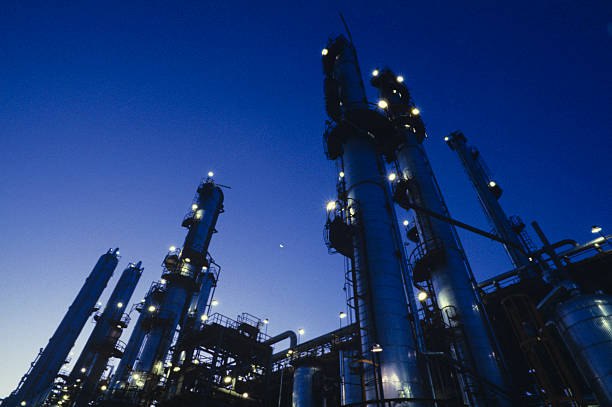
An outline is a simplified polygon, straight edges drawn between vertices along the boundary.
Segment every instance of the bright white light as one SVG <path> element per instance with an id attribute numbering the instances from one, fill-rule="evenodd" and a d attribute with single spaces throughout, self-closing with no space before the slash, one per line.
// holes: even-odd
<path id="1" fill-rule="evenodd" d="M 397 82 L 402 83 L 404 80 L 403 76 L 397 76 Z"/>
<path id="2" fill-rule="evenodd" d="M 379 71 L 376 69 L 372 71 L 372 75 L 374 76 L 378 76 L 379 75 Z"/>
<path id="3" fill-rule="evenodd" d="M 382 109 L 386 109 L 388 106 L 388 105 L 387 101 L 383 100 L 380 100 L 378 103 L 378 107 Z"/>
<path id="4" fill-rule="evenodd" d="M 161 279 L 160 282 L 160 283 L 164 285 L 165 283 L 166 285 L 166 280 L 165 279 Z"/>
<path id="5" fill-rule="evenodd" d="M 27 402 L 26 404 L 26 401 L 21 401 L 20 405 L 22 406 L 26 406 Z"/>
<path id="6" fill-rule="evenodd" d="M 208 318 L 209 317 L 205 314 L 204 313 L 201 317 L 202 322 L 203 321 L 206 321 Z"/>
<path id="7" fill-rule="evenodd" d="M 596 225 L 592 226 L 591 232 L 594 233 L 592 234 L 598 233 L 602 231 L 602 228 Z"/>
<path id="8" fill-rule="evenodd" d="M 341 319 L 343 319 L 347 317 L 347 314 L 344 312 L 340 312 L 339 317 Z"/>
<path id="9" fill-rule="evenodd" d="M 343 178 L 345 174 L 343 173 L 345 172 L 340 172 L 339 174 L 340 178 Z"/>
<path id="10" fill-rule="evenodd" d="M 190 263 L 190 258 L 186 258 L 183 260 L 187 263 Z"/>
<path id="11" fill-rule="evenodd" d="M 219 301 L 217 300 L 212 300 L 211 305 L 214 306 L 215 306 L 219 305 Z"/>
<path id="12" fill-rule="evenodd" d="M 173 368 L 173 372 L 177 372 L 181 370 L 182 369 L 178 366 L 177 366 Z"/>
<path id="13" fill-rule="evenodd" d="M 103 385 L 99 388 L 103 391 L 106 391 L 107 390 L 107 386 L 105 385 Z"/>
<path id="14" fill-rule="evenodd" d="M 176 247 L 174 246 L 170 246 L 169 250 L 171 251 L 175 251 L 176 249 Z"/>
<path id="15" fill-rule="evenodd" d="M 65 400 L 69 400 L 69 396 L 68 395 L 64 395 L 62 398 Z"/>
<path id="16" fill-rule="evenodd" d="M 279 244 L 280 249 L 281 248 L 284 248 L 284 244 L 280 243 L 282 244 Z"/>
<path id="17" fill-rule="evenodd" d="M 444 136 L 444 141 L 449 141 L 449 137 L 447 135 L 445 138 Z"/>
<path id="18" fill-rule="evenodd" d="M 85 373 L 86 372 L 86 368 L 82 368 L 80 369 L 81 373 Z"/>
<path id="19" fill-rule="evenodd" d="M 326 206 L 327 211 L 331 211 L 335 209 L 336 207 L 336 202 L 334 201 L 329 201 Z"/>
<path id="20" fill-rule="evenodd" d="M 194 204 L 191 206 L 192 210 L 196 210 L 198 207 L 198 205 L 196 204 Z"/>
<path id="21" fill-rule="evenodd" d="M 420 110 L 419 109 L 415 107 L 415 109 L 414 107 L 411 111 L 411 113 L 414 115 L 418 115 L 420 114 Z"/>
<path id="22" fill-rule="evenodd" d="M 376 352 L 382 352 L 383 348 L 379 344 L 375 344 L 372 348 L 372 352 L 378 353 Z"/>
<path id="23" fill-rule="evenodd" d="M 213 177 L 214 173 L 211 171 L 209 171 L 207 175 L 209 176 L 207 177 Z"/>
<path id="24" fill-rule="evenodd" d="M 328 54 L 328 52 L 329 52 L 327 48 L 324 48 L 322 51 L 322 55 L 324 56 Z"/>
<path id="25" fill-rule="evenodd" d="M 404 226 L 408 226 L 409 225 L 409 221 L 408 220 L 404 220 L 403 223 Z"/>
<path id="26" fill-rule="evenodd" d="M 488 186 L 492 188 L 496 186 L 496 183 L 494 181 L 490 181 L 488 185 Z"/>
<path id="27" fill-rule="evenodd" d="M 148 307 L 148 311 L 151 312 L 152 312 L 156 311 L 156 307 L 152 305 Z"/>
<path id="28" fill-rule="evenodd" d="M 243 398 L 248 398 L 249 396 L 250 395 L 246 392 L 245 391 L 242 395 Z"/>
<path id="29" fill-rule="evenodd" d="M 223 382 L 227 384 L 231 382 L 232 381 L 232 377 L 230 376 L 225 376 L 223 380 Z"/>
<path id="30" fill-rule="evenodd" d="M 397 175 L 394 173 L 390 173 L 388 176 L 389 181 L 394 181 L 396 179 Z"/>
<path id="31" fill-rule="evenodd" d="M 264 324 L 268 324 L 269 323 L 269 319 L 267 318 L 263 320 L 263 322 Z"/>
<path id="32" fill-rule="evenodd" d="M 428 296 L 427 292 L 424 291 L 420 291 L 417 296 L 417 299 L 422 302 L 423 301 L 425 301 L 428 297 Z"/>
<path id="33" fill-rule="evenodd" d="M 118 302 L 117 305 L 118 308 L 122 308 L 123 307 L 123 303 L 122 302 Z"/>
<path id="34" fill-rule="evenodd" d="M 299 328 L 298 331 L 299 335 L 303 335 L 305 332 L 306 331 L 302 328 Z"/>

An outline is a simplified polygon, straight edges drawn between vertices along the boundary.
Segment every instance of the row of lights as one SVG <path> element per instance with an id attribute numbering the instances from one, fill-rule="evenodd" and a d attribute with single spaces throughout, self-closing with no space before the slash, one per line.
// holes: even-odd
<path id="1" fill-rule="evenodd" d="M 400 75 L 396 77 L 396 79 L 398 83 L 402 83 L 404 81 L 404 77 Z M 372 72 L 372 76 L 378 76 L 380 73 L 378 69 L 374 69 Z"/>
<path id="2" fill-rule="evenodd" d="M 380 99 L 377 104 L 379 108 L 384 109 L 388 108 L 388 106 L 389 106 L 387 101 L 383 99 Z M 416 108 L 418 107 L 413 107 L 411 111 L 412 115 L 416 116 L 420 114 L 420 109 Z"/>

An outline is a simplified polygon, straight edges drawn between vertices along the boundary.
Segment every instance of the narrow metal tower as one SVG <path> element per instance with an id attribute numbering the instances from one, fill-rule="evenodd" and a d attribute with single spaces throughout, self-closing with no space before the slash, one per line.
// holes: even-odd
<path id="1" fill-rule="evenodd" d="M 166 287 L 162 284 L 158 282 L 154 282 L 151 286 L 143 301 L 136 305 L 135 310 L 139 312 L 139 316 L 135 324 L 120 361 L 113 376 L 110 387 L 112 390 L 124 387 L 128 378 L 129 372 L 133 369 L 134 365 L 147 333 L 152 323 L 157 317 L 166 292 Z"/>
<path id="2" fill-rule="evenodd" d="M 451 149 L 455 151 L 459 157 L 462 164 L 475 189 L 486 216 L 489 218 L 499 236 L 505 241 L 512 244 L 503 244 L 516 269 L 517 268 L 529 268 L 532 264 L 529 259 L 524 250 L 522 251 L 517 248 L 523 246 L 515 227 L 510 221 L 499 204 L 498 200 L 502 194 L 502 190 L 498 182 L 492 179 L 486 168 L 478 150 L 474 147 L 468 146 L 464 135 L 460 132 L 454 132 L 447 136 L 445 140 Z"/>
<path id="3" fill-rule="evenodd" d="M 8 407 L 21 406 L 37 406 L 43 402 L 56 376 L 64 363 L 71 349 L 89 317 L 93 311 L 97 301 L 112 275 L 118 263 L 118 249 L 111 249 L 101 256 L 79 292 L 47 345 L 30 370 L 24 377 L 17 388 L 9 397 Z"/>
<path id="4" fill-rule="evenodd" d="M 140 261 L 136 264 L 130 263 L 123 272 L 109 299 L 104 311 L 100 314 L 95 316 L 97 323 L 74 366 L 68 379 L 68 384 L 80 383 L 80 390 L 77 395 L 74 405 L 78 407 L 86 406 L 96 390 L 96 385 L 104 372 L 111 357 L 121 357 L 123 353 L 116 347 L 118 340 L 129 321 L 129 317 L 124 311 L 130 300 L 143 271 Z"/>
<path id="5" fill-rule="evenodd" d="M 412 332 L 401 266 L 397 251 L 399 246 L 393 227 L 392 202 L 389 196 L 383 169 L 383 164 L 375 143 L 375 138 L 381 136 L 378 127 L 386 128 L 388 121 L 384 115 L 371 108 L 367 101 L 355 50 L 350 42 L 341 36 L 329 43 L 323 51 L 323 64 L 325 75 L 325 90 L 327 113 L 335 123 L 330 125 L 325 134 L 328 158 L 340 160 L 347 195 L 338 199 L 347 203 L 345 207 L 341 209 L 350 220 L 351 251 L 346 254 L 353 259 L 354 268 L 358 321 L 360 328 L 361 354 L 364 373 L 363 382 L 366 400 L 375 405 L 380 400 L 396 399 L 403 406 L 416 406 L 425 405 L 423 400 L 430 397 L 427 386 L 424 382 L 419 368 L 415 339 Z"/>
<path id="6" fill-rule="evenodd" d="M 135 369 L 143 377 L 148 377 L 144 387 L 146 392 L 156 385 L 164 371 L 164 365 L 177 328 L 182 319 L 192 296 L 199 288 L 197 282 L 201 273 L 206 271 L 209 265 L 207 260 L 208 248 L 219 215 L 223 209 L 223 193 L 209 176 L 198 188 L 195 201 L 192 208 L 183 221 L 182 225 L 189 229 L 182 250 L 175 250 L 168 253 L 163 262 L 164 272 L 162 278 L 167 281 L 167 291 L 163 301 L 160 306 L 158 317 L 154 320 L 145 342 Z"/>
<path id="7" fill-rule="evenodd" d="M 431 280 L 438 304 L 442 311 L 447 324 L 456 334 L 454 346 L 456 359 L 473 373 L 464 377 L 464 388 L 469 395 L 470 402 L 477 406 L 506 406 L 510 404 L 505 395 L 506 386 L 491 332 L 470 268 L 454 227 L 448 223 L 425 215 L 416 210 L 416 218 L 420 244 L 412 255 L 415 281 Z M 418 109 L 414 104 L 402 78 L 387 69 L 373 72 L 371 83 L 378 88 L 380 97 L 379 107 L 385 109 L 395 129 L 395 134 L 380 146 L 388 161 L 396 165 L 399 172 L 395 181 L 395 198 L 400 205 L 407 207 L 411 203 L 448 217 L 448 211 L 422 143 L 426 137 L 425 128 Z"/>

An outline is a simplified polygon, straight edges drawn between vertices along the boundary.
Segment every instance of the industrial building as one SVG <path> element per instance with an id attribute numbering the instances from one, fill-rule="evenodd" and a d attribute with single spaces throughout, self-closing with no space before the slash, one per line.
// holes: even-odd
<path id="1" fill-rule="evenodd" d="M 298 344 L 298 334 L 290 330 L 275 336 L 267 336 L 266 321 L 246 312 L 234 318 L 212 311 L 221 268 L 208 250 L 224 207 L 223 186 L 216 183 L 212 172 L 200 182 L 190 209 L 180 223 L 187 231 L 182 247 L 172 247 L 162 258 L 160 280 L 152 282 L 145 299 L 132 305 L 130 301 L 143 270 L 141 262 L 128 264 L 104 308 L 95 305 L 118 265 L 118 249 L 109 249 L 99 259 L 53 336 L 14 390 L 2 403 L 2 407 L 259 406 L 263 407 L 396 406 L 401 407 L 488 406 L 612 406 L 612 244 L 599 225 L 592 226 L 593 240 L 550 242 L 535 221 L 530 228 L 517 216 L 508 216 L 500 204 L 503 180 L 493 179 L 477 148 L 468 143 L 468 136 L 456 130 L 443 139 L 457 155 L 494 230 L 485 231 L 457 220 L 450 215 L 425 150 L 427 135 L 422 116 L 403 78 L 388 68 L 375 69 L 368 79 L 379 95 L 375 103 L 367 100 L 363 75 L 350 37 L 338 36 L 322 49 L 324 97 L 328 116 L 323 136 L 326 156 L 336 164 L 337 198 L 328 203 L 324 220 L 325 242 L 330 252 L 343 257 L 347 308 L 339 317 L 347 322 L 341 328 Z M 456 229 L 461 228 L 503 245 L 514 267 L 485 281 L 476 281 Z M 69 352 L 90 316 L 97 322 L 71 372 L 62 370 Z M 121 333 L 131 325 L 131 336 L 120 341 Z"/>

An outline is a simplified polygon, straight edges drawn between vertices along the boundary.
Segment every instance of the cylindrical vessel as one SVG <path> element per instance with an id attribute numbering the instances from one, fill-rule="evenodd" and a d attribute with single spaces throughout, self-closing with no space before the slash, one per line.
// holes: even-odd
<path id="1" fill-rule="evenodd" d="M 343 349 L 338 352 L 340 376 L 340 406 L 350 405 L 349 404 L 362 402 L 362 388 L 360 368 L 359 362 L 357 356 L 357 351 L 348 349 L 346 350 Z"/>
<path id="2" fill-rule="evenodd" d="M 601 406 L 612 406 L 612 296 L 600 294 L 576 296 L 557 305 L 554 309 L 554 316 L 555 324 L 560 334 L 587 383 L 591 387 Z"/>
<path id="3" fill-rule="evenodd" d="M 343 126 L 342 136 L 336 136 L 342 144 L 345 183 L 347 194 L 348 208 L 353 224 L 353 235 L 354 259 L 357 278 L 355 282 L 357 294 L 362 356 L 367 363 L 364 367 L 365 396 L 368 400 L 425 398 L 430 397 L 418 366 L 415 341 L 411 331 L 409 314 L 397 249 L 401 245 L 395 239 L 391 209 L 392 201 L 387 191 L 381 158 L 370 132 L 354 123 L 364 117 L 385 121 L 384 117 L 368 108 L 354 47 L 341 37 L 328 45 L 329 52 L 323 59 L 324 67 L 337 83 L 345 118 L 338 126 Z M 399 405 L 421 406 L 421 401 L 407 401 Z"/>
<path id="4" fill-rule="evenodd" d="M 127 325 L 123 317 L 125 309 L 128 305 L 134 291 L 142 274 L 143 270 L 140 262 L 136 264 L 130 264 L 123 272 L 109 299 L 108 303 L 97 321 L 96 325 L 75 364 L 68 379 L 69 383 L 74 383 L 77 379 L 81 379 L 81 389 L 74 404 L 78 407 L 86 405 L 95 391 L 95 387 L 104 371 L 109 359 L 117 354 L 115 347 L 123 330 Z"/>
<path id="5" fill-rule="evenodd" d="M 35 365 L 25 379 L 22 385 L 11 398 L 12 402 L 8 405 L 9 407 L 18 406 L 23 402 L 28 406 L 37 406 L 44 400 L 57 374 L 62 366 L 81 331 L 92 312 L 100 295 L 108 283 L 118 263 L 118 249 L 110 250 L 101 256 L 67 312 Z"/>
<path id="6" fill-rule="evenodd" d="M 415 211 L 421 245 L 426 253 L 437 251 L 436 260 L 428 262 L 429 278 L 433 284 L 438 304 L 442 310 L 448 325 L 455 328 L 458 335 L 454 344 L 457 357 L 461 358 L 460 362 L 476 372 L 479 376 L 503 391 L 506 385 L 490 329 L 461 245 L 453 226 L 445 221 Z M 407 194 L 414 203 L 436 213 L 449 216 L 448 210 L 439 189 L 422 143 L 425 138 L 425 130 L 419 115 L 420 113 L 411 103 L 408 91 L 389 70 L 385 70 L 373 82 L 379 89 L 381 98 L 387 101 L 392 120 L 396 123 L 399 142 L 393 151 L 401 172 L 400 179 L 408 184 Z M 473 398 L 473 403 L 482 406 L 505 406 L 510 404 L 509 400 L 496 394 L 491 386 L 477 386 L 473 383 L 466 383 Z"/>
<path id="7" fill-rule="evenodd" d="M 198 187 L 197 201 L 188 217 L 184 220 L 183 225 L 189 229 L 182 250 L 175 266 L 164 274 L 163 278 L 167 280 L 167 292 L 160 309 L 158 323 L 154 324 L 147 338 L 135 370 L 152 373 L 155 378 L 163 372 L 163 365 L 177 327 L 183 315 L 193 294 L 198 288 L 196 282 L 203 268 L 207 268 L 206 258 L 209 243 L 215 227 L 217 219 L 223 208 L 223 192 L 210 179 Z"/>
<path id="8" fill-rule="evenodd" d="M 464 168 L 470 179 L 476 191 L 486 216 L 490 219 L 497 233 L 506 243 L 504 246 L 515 267 L 530 266 L 530 262 L 528 258 L 520 248 L 522 244 L 517 234 L 514 230 L 509 220 L 498 201 L 499 194 L 501 194 L 501 190 L 496 182 L 490 179 L 486 171 L 480 163 L 479 154 L 475 149 L 467 147 L 465 135 L 456 131 L 445 138 L 450 148 L 456 151 Z"/>
<path id="9" fill-rule="evenodd" d="M 144 340 L 147 332 L 151 324 L 151 320 L 156 317 L 166 292 L 162 284 L 158 283 L 154 283 L 149 290 L 142 305 L 136 308 L 140 314 L 137 320 L 130 337 L 126 345 L 124 353 L 115 371 L 111 385 L 112 389 L 122 388 L 126 383 L 129 373 L 133 368 L 135 362 Z"/>
<path id="10" fill-rule="evenodd" d="M 321 381 L 320 383 L 321 368 L 314 366 L 304 365 L 296 368 L 294 372 L 293 378 L 292 407 L 322 407 L 323 403 L 323 397 L 321 393 Z"/>

